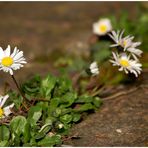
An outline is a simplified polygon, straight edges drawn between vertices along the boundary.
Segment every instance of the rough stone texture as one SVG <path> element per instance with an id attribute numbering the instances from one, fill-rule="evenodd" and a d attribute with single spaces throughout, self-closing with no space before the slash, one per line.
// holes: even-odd
<path id="1" fill-rule="evenodd" d="M 64 143 L 73 146 L 128 146 L 148 146 L 148 86 L 145 87 L 141 88 L 138 89 L 138 90 L 126 95 L 115 98 L 111 100 L 105 101 L 104 102 L 103 106 L 95 113 L 88 116 L 85 120 L 78 124 L 74 126 L 72 130 L 70 135 L 77 135 L 81 138 L 68 141 Z M 148 80 L 146 78 L 147 72 L 145 75 L 144 84 L 147 84 Z M 124 91 L 127 91 L 126 87 Z"/>

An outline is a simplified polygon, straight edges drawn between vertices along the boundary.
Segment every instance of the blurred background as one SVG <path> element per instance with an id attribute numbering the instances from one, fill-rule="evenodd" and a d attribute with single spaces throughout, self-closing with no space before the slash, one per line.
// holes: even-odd
<path id="1" fill-rule="evenodd" d="M 144 52 L 142 60 L 144 67 L 147 67 L 147 54 L 148 48 L 146 44 L 148 42 L 147 38 L 148 30 L 147 23 L 148 25 L 148 2 L 0 2 L 0 45 L 4 50 L 9 43 L 13 49 L 16 45 L 20 50 L 23 50 L 28 63 L 26 66 L 19 71 L 15 72 L 18 80 L 30 77 L 38 73 L 44 75 L 50 72 L 57 75 L 57 71 L 62 67 L 69 66 L 68 72 L 74 71 L 81 70 L 86 63 L 89 58 L 89 45 L 88 41 L 92 33 L 92 24 L 101 18 L 106 17 L 110 18 L 113 24 L 115 29 L 126 29 L 126 33 L 135 35 L 137 41 L 142 41 L 143 44 L 140 47 Z M 9 79 L 9 75 L 2 72 L 0 72 L 0 85 L 2 85 L 5 80 L 12 82 Z"/>

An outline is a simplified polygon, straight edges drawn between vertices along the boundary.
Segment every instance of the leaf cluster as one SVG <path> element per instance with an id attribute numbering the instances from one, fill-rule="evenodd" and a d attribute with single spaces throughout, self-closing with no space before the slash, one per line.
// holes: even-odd
<path id="1" fill-rule="evenodd" d="M 71 80 L 64 76 L 60 77 L 56 77 L 50 74 L 43 78 L 39 76 L 35 76 L 33 79 L 29 80 L 22 85 L 22 90 L 29 102 L 34 102 L 33 106 L 30 106 L 27 113 L 23 115 L 21 114 L 13 115 L 12 119 L 9 123 L 0 125 L 0 146 L 59 146 L 62 142 L 62 137 L 68 134 L 69 130 L 73 124 L 78 122 L 82 120 L 82 113 L 87 113 L 90 111 L 95 111 L 101 104 L 101 100 L 97 97 L 92 97 L 86 94 L 84 95 L 79 95 L 73 90 Z M 19 95 L 18 95 L 13 92 L 9 92 L 9 93 L 18 110 L 21 106 L 22 100 Z"/>

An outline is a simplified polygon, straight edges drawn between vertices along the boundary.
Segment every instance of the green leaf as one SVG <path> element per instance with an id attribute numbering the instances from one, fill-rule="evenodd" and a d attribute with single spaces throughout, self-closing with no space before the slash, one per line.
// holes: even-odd
<path id="1" fill-rule="evenodd" d="M 58 106 L 60 104 L 61 100 L 60 98 L 52 98 L 50 102 L 49 111 L 49 112 L 53 112 Z"/>
<path id="2" fill-rule="evenodd" d="M 18 147 L 19 145 L 20 147 L 21 140 L 20 135 L 18 135 L 14 133 L 14 140 L 13 141 L 14 145 Z"/>
<path id="3" fill-rule="evenodd" d="M 64 114 L 66 115 L 60 117 L 60 121 L 64 123 L 70 123 L 71 122 L 73 118 L 72 119 L 72 115 L 68 114 Z"/>
<path id="4" fill-rule="evenodd" d="M 61 144 L 61 136 L 59 135 L 55 135 L 51 137 L 47 136 L 43 139 L 38 142 L 38 146 L 45 146 L 49 147 L 54 146 L 60 144 Z"/>
<path id="5" fill-rule="evenodd" d="M 48 99 L 49 97 L 49 100 L 51 96 L 51 92 L 55 86 L 56 82 L 56 78 L 53 76 L 49 74 L 46 78 L 41 81 L 41 85 L 40 92 L 42 96 Z"/>
<path id="6" fill-rule="evenodd" d="M 75 102 L 76 103 L 91 103 L 93 101 L 93 97 L 89 96 L 85 94 L 86 95 L 83 95 L 79 97 L 78 98 Z"/>
<path id="7" fill-rule="evenodd" d="M 28 96 L 35 96 L 36 97 L 39 93 L 40 86 L 41 82 L 41 77 L 37 75 L 34 77 L 30 80 L 29 80 L 23 84 L 21 88 L 23 92 L 24 94 L 25 92 L 25 96 L 29 99 L 30 97 Z"/>
<path id="8" fill-rule="evenodd" d="M 0 141 L 5 141 L 6 140 L 7 141 L 9 139 L 10 135 L 9 129 L 5 126 L 3 125 L 1 126 L 0 127 Z"/>
<path id="9" fill-rule="evenodd" d="M 26 118 L 22 116 L 19 116 L 15 117 L 11 120 L 10 125 L 10 127 L 13 133 L 17 134 L 19 136 L 23 133 L 24 133 L 26 122 L 27 124 Z"/>
<path id="10" fill-rule="evenodd" d="M 46 136 L 47 132 L 49 132 L 49 131 L 52 127 L 52 123 L 46 123 L 46 124 L 42 126 L 38 133 L 36 134 L 35 139 L 40 139 Z"/>
<path id="11" fill-rule="evenodd" d="M 62 103 L 61 101 L 62 105 L 61 103 L 60 107 L 68 107 L 72 105 L 77 97 L 77 94 L 75 93 L 70 92 L 66 93 L 64 96 L 63 95 L 61 99 Z"/>
<path id="12" fill-rule="evenodd" d="M 88 103 L 81 105 L 77 108 L 74 109 L 75 112 L 83 112 L 91 110 L 94 110 L 95 109 L 94 105 L 91 104 L 91 103 Z"/>
<path id="13" fill-rule="evenodd" d="M 71 91 L 72 89 L 72 84 L 71 80 L 66 77 L 60 77 L 57 82 L 58 82 L 58 86 L 59 85 L 57 90 L 58 92 L 58 93 L 62 94 L 68 91 Z"/>
<path id="14" fill-rule="evenodd" d="M 52 112 L 52 115 L 55 117 L 59 117 L 62 113 L 62 109 L 60 108 L 56 108 L 54 112 Z"/>
<path id="15" fill-rule="evenodd" d="M 60 107 L 61 109 L 61 115 L 64 115 L 72 112 L 72 108 L 71 107 L 67 108 Z"/>
<path id="16" fill-rule="evenodd" d="M 98 43 L 94 44 L 91 51 L 92 51 L 93 58 L 95 61 L 96 59 L 98 63 L 102 63 L 104 61 L 109 58 L 110 54 L 111 53 L 109 48 L 110 42 L 104 41 L 100 41 L 102 42 L 96 42 Z"/>
<path id="17" fill-rule="evenodd" d="M 95 97 L 93 101 L 93 103 L 96 107 L 100 107 L 102 103 L 102 101 L 99 97 Z"/>
<path id="18" fill-rule="evenodd" d="M 48 124 L 52 125 L 57 119 L 55 117 L 49 116 L 48 116 L 45 121 L 46 124 Z"/>
<path id="19" fill-rule="evenodd" d="M 30 141 L 30 145 L 33 146 L 37 146 L 37 141 L 36 143 L 35 137 L 32 137 Z"/>
<path id="20" fill-rule="evenodd" d="M 0 141 L 0 147 L 8 147 L 8 143 L 10 143 L 6 140 L 2 141 Z"/>
<path id="21" fill-rule="evenodd" d="M 81 115 L 79 114 L 73 114 L 73 122 L 77 122 L 81 119 Z"/>
<path id="22" fill-rule="evenodd" d="M 23 100 L 22 96 L 21 96 L 14 92 L 10 91 L 9 94 L 9 99 L 10 97 L 12 101 L 13 100 L 14 103 L 16 108 L 19 109 L 21 105 Z"/>
<path id="23" fill-rule="evenodd" d="M 24 130 L 23 139 L 24 139 L 24 143 L 30 142 L 29 141 L 31 137 L 31 128 L 29 123 L 26 123 Z"/>
<path id="24" fill-rule="evenodd" d="M 36 125 L 36 123 L 40 118 L 42 114 L 42 110 L 41 106 L 35 106 L 31 107 L 28 113 L 28 120 L 31 125 L 32 126 Z"/>

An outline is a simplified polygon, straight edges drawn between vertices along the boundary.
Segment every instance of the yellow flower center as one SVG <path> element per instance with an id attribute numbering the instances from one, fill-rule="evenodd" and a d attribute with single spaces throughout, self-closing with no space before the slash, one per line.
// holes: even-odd
<path id="1" fill-rule="evenodd" d="M 119 61 L 120 65 L 124 67 L 128 67 L 130 65 L 128 61 L 129 60 L 124 59 L 120 59 Z"/>
<path id="2" fill-rule="evenodd" d="M 3 109 L 0 107 L 0 117 L 2 117 L 4 113 Z"/>
<path id="3" fill-rule="evenodd" d="M 125 39 L 123 42 L 123 43 L 124 48 L 127 44 L 127 41 Z"/>
<path id="4" fill-rule="evenodd" d="M 13 59 L 10 57 L 5 57 L 1 60 L 3 61 L 1 62 L 3 66 L 9 67 L 10 66 L 13 64 Z"/>
<path id="5" fill-rule="evenodd" d="M 102 32 L 106 32 L 107 28 L 107 26 L 105 25 L 101 25 L 100 28 L 101 33 Z"/>

